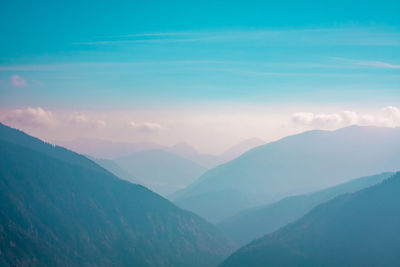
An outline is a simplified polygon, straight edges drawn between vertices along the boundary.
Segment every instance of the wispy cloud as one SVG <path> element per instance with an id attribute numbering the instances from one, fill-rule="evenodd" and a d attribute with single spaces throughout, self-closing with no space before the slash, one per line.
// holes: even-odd
<path id="1" fill-rule="evenodd" d="M 330 58 L 336 61 L 345 63 L 357 66 L 369 67 L 374 68 L 393 69 L 400 69 L 400 65 L 398 64 L 394 64 L 386 62 L 381 61 L 377 61 L 359 60 L 351 59 L 336 57 L 332 57 Z"/>
<path id="2" fill-rule="evenodd" d="M 28 85 L 26 81 L 21 76 L 17 75 L 13 75 L 12 77 L 11 75 L 11 84 L 13 87 L 17 87 L 21 88 L 22 87 L 26 87 Z"/>
<path id="3" fill-rule="evenodd" d="M 141 33 L 111 36 L 98 40 L 78 42 L 72 43 L 75 45 L 129 45 L 141 43 L 170 43 L 216 41 L 247 41 L 266 42 L 269 44 L 277 44 L 296 45 L 300 44 L 321 45 L 349 45 L 353 46 L 372 45 L 377 46 L 396 45 L 400 45 L 400 33 L 384 32 L 376 29 L 352 28 L 322 28 L 320 29 L 297 29 L 275 30 L 250 30 L 230 31 L 208 32 L 196 31 L 190 32 L 173 32 Z"/>
<path id="4" fill-rule="evenodd" d="M 400 65 L 397 65 L 389 63 L 377 61 L 359 61 L 357 64 L 359 65 L 371 67 L 381 68 L 396 69 L 400 69 Z"/>

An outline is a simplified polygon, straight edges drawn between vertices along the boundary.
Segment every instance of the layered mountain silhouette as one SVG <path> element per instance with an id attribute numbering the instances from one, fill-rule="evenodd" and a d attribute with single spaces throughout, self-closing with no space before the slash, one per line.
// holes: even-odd
<path id="1" fill-rule="evenodd" d="M 97 139 L 80 138 L 70 141 L 57 141 L 57 144 L 68 148 L 79 153 L 91 156 L 97 158 L 112 159 L 124 157 L 131 155 L 131 154 L 150 150 L 162 150 L 176 155 L 182 157 L 206 168 L 213 168 L 221 164 L 229 161 L 239 156 L 249 150 L 265 143 L 263 140 L 256 138 L 245 140 L 223 152 L 219 155 L 206 154 L 198 152 L 194 147 L 182 142 L 172 146 L 163 146 L 158 144 L 147 142 L 138 142 L 134 143 L 122 142 L 114 142 L 105 140 Z"/>
<path id="2" fill-rule="evenodd" d="M 314 130 L 291 136 L 255 148 L 233 160 L 208 171 L 192 184 L 185 189 L 174 194 L 173 198 L 176 203 L 185 203 L 185 199 L 192 199 L 197 195 L 198 202 L 184 208 L 197 212 L 200 206 L 207 207 L 214 209 L 210 214 L 223 213 L 224 204 L 209 201 L 204 197 L 199 196 L 213 192 L 224 192 L 229 191 L 239 193 L 249 199 L 253 203 L 265 204 L 273 202 L 288 196 L 307 193 L 348 181 L 352 178 L 366 176 L 387 171 L 395 171 L 399 168 L 400 156 L 400 128 L 390 128 L 351 126 L 334 131 Z M 209 220 L 216 219 L 205 217 Z"/>
<path id="3" fill-rule="evenodd" d="M 304 195 L 294 196 L 285 198 L 277 202 L 271 204 L 242 211 L 242 212 L 223 221 L 217 225 L 220 229 L 235 241 L 237 245 L 242 246 L 257 238 L 259 238 L 269 233 L 273 232 L 286 225 L 299 219 L 316 206 L 320 204 L 328 201 L 342 194 L 355 192 L 373 185 L 377 184 L 395 174 L 393 173 L 382 173 L 382 174 L 355 179 L 343 184 L 325 189 L 317 192 Z"/>
<path id="4" fill-rule="evenodd" d="M 399 229 L 400 221 L 400 173 L 398 173 L 379 184 L 351 194 L 345 194 L 318 206 L 301 219 L 273 233 L 251 243 L 242 248 L 229 257 L 221 266 L 400 266 L 400 233 Z"/>
<path id="5" fill-rule="evenodd" d="M 206 168 L 194 162 L 166 151 L 160 150 L 148 150 L 146 151 L 138 152 L 125 157 L 115 159 L 114 161 L 133 176 L 138 178 L 141 182 L 141 184 L 162 195 L 166 196 L 178 190 L 183 188 L 195 180 L 205 172 Z"/>
<path id="6" fill-rule="evenodd" d="M 143 187 L 120 179 L 85 157 L 60 147 L 45 143 L 22 132 L 0 124 L 0 266 L 214 266 L 232 251 L 233 244 L 213 226 L 194 214 L 181 210 L 165 199 Z"/>

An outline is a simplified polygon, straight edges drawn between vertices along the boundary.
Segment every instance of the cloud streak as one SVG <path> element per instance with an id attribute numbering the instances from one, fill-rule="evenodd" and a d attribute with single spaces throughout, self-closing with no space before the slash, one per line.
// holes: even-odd
<path id="1" fill-rule="evenodd" d="M 102 40 L 78 42 L 73 43 L 73 45 L 133 45 L 139 43 L 170 43 L 222 41 L 258 41 L 256 42 L 268 41 L 269 44 L 274 43 L 290 43 L 290 41 L 295 41 L 295 43 L 318 45 L 342 45 L 361 46 L 365 45 L 384 46 L 400 45 L 400 35 L 397 33 L 389 32 L 385 33 L 379 32 L 373 29 L 363 28 L 323 28 L 319 29 L 299 29 L 277 30 L 257 30 L 235 31 L 205 32 L 167 32 L 130 34 L 124 35 L 110 36 Z"/>

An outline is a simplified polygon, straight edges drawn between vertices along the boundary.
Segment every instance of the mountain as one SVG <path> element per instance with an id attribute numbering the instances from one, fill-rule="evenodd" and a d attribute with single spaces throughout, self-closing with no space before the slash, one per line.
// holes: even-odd
<path id="1" fill-rule="evenodd" d="M 181 210 L 165 199 L 142 186 L 123 181 L 85 157 L 65 149 L 45 143 L 24 133 L 0 124 L 0 266 L 214 266 L 232 251 L 233 244 L 212 225 L 192 213 Z"/>
<path id="2" fill-rule="evenodd" d="M 87 157 L 103 168 L 107 170 L 119 178 L 133 183 L 142 184 L 139 180 L 124 169 L 112 160 L 100 158 L 96 158 L 89 156 L 85 156 Z"/>
<path id="3" fill-rule="evenodd" d="M 343 184 L 325 189 L 314 193 L 303 195 L 288 197 L 274 203 L 267 205 L 250 209 L 243 211 L 236 215 L 226 219 L 217 225 L 219 228 L 240 246 L 244 245 L 255 239 L 275 231 L 284 226 L 299 219 L 316 206 L 320 204 L 328 201 L 342 194 L 355 192 L 373 185 L 377 184 L 395 174 L 393 173 L 382 173 L 382 174 L 355 179 Z"/>
<path id="4" fill-rule="evenodd" d="M 219 156 L 221 159 L 221 164 L 232 160 L 238 157 L 244 153 L 258 146 L 265 144 L 265 143 L 266 142 L 261 139 L 257 138 L 252 138 L 243 141 L 237 144 L 225 151 L 221 154 Z"/>
<path id="5" fill-rule="evenodd" d="M 129 156 L 134 153 L 152 150 L 161 150 L 169 152 L 194 162 L 206 168 L 213 168 L 219 165 L 235 158 L 254 147 L 265 143 L 261 139 L 255 138 L 246 140 L 236 145 L 219 155 L 206 154 L 198 152 L 195 148 L 183 142 L 170 146 L 165 146 L 153 143 L 145 142 L 137 142 L 133 143 L 123 142 L 115 142 L 99 139 L 79 138 L 71 141 L 56 141 L 57 144 L 68 148 L 79 153 L 87 155 L 96 158 L 112 159 Z"/>
<path id="6" fill-rule="evenodd" d="M 99 158 L 112 159 L 118 157 L 126 156 L 133 153 L 149 150 L 156 149 L 160 149 L 164 146 L 148 142 L 138 142 L 134 143 L 124 142 L 114 142 L 106 140 L 99 139 L 83 138 L 79 138 L 74 140 L 68 141 L 56 141 L 57 144 L 82 154 L 89 155 L 95 158 Z"/>
<path id="7" fill-rule="evenodd" d="M 228 191 L 211 192 L 186 198 L 182 201 L 173 202 L 178 206 L 184 209 L 189 210 L 199 215 L 204 218 L 213 223 L 217 223 L 224 218 L 229 217 L 235 214 L 239 210 L 243 210 L 248 208 L 254 205 L 247 197 L 243 195 L 239 192 L 226 190 Z M 204 205 L 204 203 L 214 203 L 212 207 Z"/>
<path id="8" fill-rule="evenodd" d="M 192 161 L 198 164 L 207 168 L 212 168 L 222 163 L 222 159 L 219 156 L 210 154 L 204 154 L 200 153 L 195 149 L 191 146 L 185 143 L 179 143 L 171 147 L 168 147 L 164 148 L 164 150 L 175 154 Z"/>
<path id="9" fill-rule="evenodd" d="M 125 157 L 118 158 L 113 160 L 124 169 L 137 178 L 146 186 L 158 193 L 165 196 L 174 192 L 184 187 L 192 182 L 205 172 L 206 168 L 186 159 L 171 153 L 161 150 L 150 150 L 146 151 L 138 152 Z"/>
<path id="10" fill-rule="evenodd" d="M 273 233 L 251 243 L 240 249 L 228 258 L 221 266 L 365 266 L 400 266 L 400 233 L 399 229 L 400 221 L 400 172 L 379 184 L 351 194 L 345 194 L 318 206 L 301 219 Z"/>
<path id="11" fill-rule="evenodd" d="M 314 130 L 291 136 L 255 148 L 233 160 L 208 171 L 192 184 L 174 196 L 174 202 L 183 202 L 188 198 L 212 192 L 220 192 L 228 190 L 239 192 L 255 203 L 264 204 L 271 203 L 288 196 L 307 193 L 348 181 L 353 177 L 360 177 L 388 171 L 394 171 L 399 168 L 400 156 L 400 128 L 388 128 L 351 126 L 334 131 Z M 219 205 L 215 203 L 204 201 L 202 205 L 217 209 Z M 190 206 L 186 208 L 195 211 Z"/>

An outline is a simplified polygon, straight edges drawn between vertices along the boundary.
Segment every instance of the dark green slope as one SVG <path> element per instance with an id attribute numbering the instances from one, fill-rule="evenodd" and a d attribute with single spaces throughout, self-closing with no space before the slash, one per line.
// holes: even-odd
<path id="1" fill-rule="evenodd" d="M 55 158 L 32 149 L 1 141 L 0 146 L 0 266 L 7 266 L 183 266 L 214 266 L 232 251 L 232 244 L 213 226 L 192 213 L 181 210 L 168 201 L 145 188 L 119 179 L 96 165 L 97 171 L 91 165 L 87 168 L 79 164 L 69 163 L 59 159 L 69 155 Z"/>
<path id="2" fill-rule="evenodd" d="M 400 172 L 379 184 L 352 194 L 345 194 L 315 208 L 308 214 L 298 221 L 289 225 L 274 233 L 253 242 L 237 251 L 226 260 L 221 266 L 400 266 Z"/>
<path id="3" fill-rule="evenodd" d="M 310 194 L 289 197 L 269 205 L 259 207 L 246 210 L 221 222 L 217 226 L 240 246 L 242 246 L 257 238 L 259 238 L 280 228 L 291 222 L 298 220 L 313 208 L 318 205 L 345 193 L 351 193 L 379 183 L 393 175 L 395 173 L 382 173 L 382 174 L 355 179 L 349 182 Z"/>
<path id="4" fill-rule="evenodd" d="M 66 149 L 62 147 L 52 145 L 41 140 L 37 138 L 31 136 L 19 130 L 12 128 L 0 123 L 0 141 L 4 141 L 21 146 L 26 147 L 58 159 L 68 163 L 78 165 L 83 167 L 101 172 L 105 172 L 105 170 L 96 164 L 94 162 L 79 154 Z"/>

